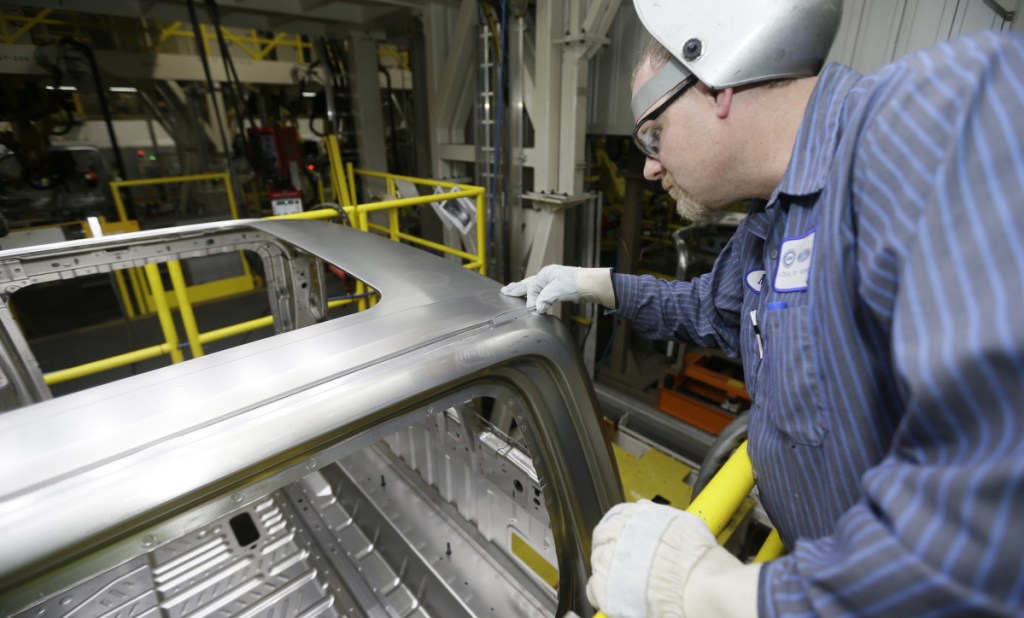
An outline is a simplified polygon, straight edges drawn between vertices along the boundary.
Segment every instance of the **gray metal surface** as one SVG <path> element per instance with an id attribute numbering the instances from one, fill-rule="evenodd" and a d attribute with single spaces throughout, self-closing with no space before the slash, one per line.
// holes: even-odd
<path id="1" fill-rule="evenodd" d="M 334 617 L 346 614 L 338 609 L 350 606 L 336 577 L 313 564 L 310 534 L 297 520 L 290 503 L 280 495 L 262 501 L 246 509 L 260 531 L 260 543 L 242 548 L 231 531 L 227 517 L 79 584 L 16 616 L 22 618 L 33 616 L 116 616 L 126 618 L 153 616 L 172 618 L 211 616 L 272 616 L 283 618 L 314 616 Z"/>
<path id="2" fill-rule="evenodd" d="M 555 591 L 532 580 L 498 546 L 453 512 L 430 484 L 402 465 L 383 443 L 345 457 L 339 464 L 328 466 L 243 509 L 224 516 L 220 520 L 83 581 L 18 614 L 14 618 L 34 616 L 199 618 L 209 616 L 262 616 L 284 618 L 355 616 L 417 618 L 489 615 L 515 617 L 553 615 L 556 603 Z M 244 546 L 229 521 L 247 517 L 254 529 Z M 497 519 L 506 519 L 501 504 L 492 504 Z"/>
<path id="3" fill-rule="evenodd" d="M 243 547 L 230 529 L 227 517 L 212 525 L 165 545 L 147 555 L 162 615 L 168 618 L 211 616 L 276 616 L 287 618 L 313 615 L 322 616 L 346 615 L 338 609 L 347 605 L 341 586 L 328 570 L 318 567 L 309 548 L 311 543 L 309 531 L 300 526 L 290 505 L 278 495 L 258 502 L 247 510 L 261 534 L 259 542 Z"/>
<path id="4" fill-rule="evenodd" d="M 0 614 L 13 613 L 177 539 L 187 538 L 243 506 L 255 504 L 310 473 L 397 432 L 484 394 L 510 407 L 544 496 L 559 575 L 557 612 L 586 610 L 584 590 L 590 531 L 608 506 L 622 499 L 617 474 L 598 419 L 595 398 L 572 342 L 559 322 L 528 314 L 520 302 L 498 294 L 498 284 L 424 252 L 339 226 L 316 222 L 244 221 L 71 244 L 72 249 L 96 249 L 109 242 L 126 246 L 155 238 L 200 244 L 205 233 L 257 235 L 336 265 L 381 291 L 382 300 L 368 311 L 311 326 L 95 388 L 0 414 L 0 529 L 4 530 L 4 550 L 0 555 Z M 0 260 L 8 264 L 19 257 L 5 252 Z"/>
<path id="5" fill-rule="evenodd" d="M 324 317 L 324 284 L 313 258 L 308 253 L 244 223 L 229 222 L 175 228 L 0 251 L 0 338 L 0 410 L 8 410 L 49 399 L 51 394 L 33 354 L 9 308 L 11 296 L 24 288 L 38 284 L 119 271 L 148 264 L 213 256 L 238 256 L 239 251 L 248 251 L 262 260 L 266 276 L 271 283 L 267 288 L 276 331 L 281 332 L 316 323 Z"/>
<path id="6" fill-rule="evenodd" d="M 696 464 L 701 462 L 714 440 L 713 435 L 688 424 L 680 422 L 660 410 L 601 383 L 595 383 L 594 386 L 603 415 L 634 431 L 650 440 Z"/>
<path id="7" fill-rule="evenodd" d="M 382 562 L 379 572 L 392 574 L 402 568 L 406 584 L 398 595 L 389 590 L 388 604 L 392 607 L 405 607 L 412 592 L 418 592 L 423 604 L 432 608 L 434 616 L 502 616 L 517 617 L 554 615 L 556 610 L 556 591 L 530 580 L 522 568 L 474 526 L 458 515 L 443 501 L 430 499 L 435 492 L 415 474 L 408 474 L 403 466 L 396 467 L 386 453 L 376 450 L 366 450 L 346 458 L 342 465 L 325 470 L 322 477 L 345 489 L 334 508 L 338 512 L 350 513 L 360 538 L 374 538 L 372 561 L 361 555 L 360 563 Z M 508 516 L 500 504 L 492 504 L 494 515 L 505 523 L 522 521 Z M 383 477 L 388 481 L 383 485 L 377 480 Z M 496 540 L 503 544 L 507 534 Z"/>

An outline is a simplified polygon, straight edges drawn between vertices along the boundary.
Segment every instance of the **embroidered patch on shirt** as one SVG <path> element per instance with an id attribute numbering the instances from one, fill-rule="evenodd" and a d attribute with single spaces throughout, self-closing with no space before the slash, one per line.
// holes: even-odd
<path id="1" fill-rule="evenodd" d="M 806 236 L 790 239 L 785 239 L 780 247 L 778 267 L 774 283 L 775 290 L 779 292 L 790 292 L 807 290 L 815 234 L 812 230 Z"/>
<path id="2" fill-rule="evenodd" d="M 747 273 L 745 280 L 746 284 L 754 293 L 759 294 L 761 293 L 763 282 L 766 272 L 764 269 L 756 269 Z"/>

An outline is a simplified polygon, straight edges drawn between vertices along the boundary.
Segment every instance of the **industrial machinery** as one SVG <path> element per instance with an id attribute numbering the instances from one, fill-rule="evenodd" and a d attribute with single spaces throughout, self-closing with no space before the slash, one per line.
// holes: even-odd
<path id="1" fill-rule="evenodd" d="M 13 151 L 0 156 L 0 213 L 10 224 L 22 226 L 83 219 L 88 216 L 103 216 L 112 217 L 115 213 L 108 186 L 113 177 L 99 150 L 92 146 L 53 145 L 47 149 L 43 158 L 33 167 L 26 167 Z"/>
<path id="2" fill-rule="evenodd" d="M 521 303 L 498 294 L 498 284 L 422 251 L 329 223 L 305 221 L 238 221 L 121 235 L 0 253 L 5 288 L 220 252 L 251 250 L 263 259 L 278 335 L 62 397 L 52 399 L 4 304 L 0 309 L 6 409 L 0 416 L 0 528 L 5 532 L 0 561 L 0 615 L 9 616 L 343 616 L 545 616 L 590 613 L 584 593 L 591 530 L 606 509 L 623 498 L 611 452 L 595 407 L 596 398 L 571 340 L 560 322 L 528 314 Z M 328 321 L 319 276 L 330 263 L 380 291 L 380 301 L 367 310 Z"/>
<path id="3" fill-rule="evenodd" d="M 7 129 L 0 132 L 0 217 L 13 227 L 66 221 L 87 216 L 110 216 L 113 206 L 106 188 L 113 175 L 97 148 L 89 145 L 55 145 L 50 138 L 66 135 L 83 120 L 76 115 L 73 93 L 89 87 L 96 92 L 107 125 L 117 164 L 116 173 L 125 177 L 124 163 L 118 150 L 105 90 L 91 47 L 69 38 L 62 38 L 54 48 L 35 48 L 34 62 L 47 71 L 49 83 L 20 77 L 6 80 L 0 86 L 0 117 Z"/>

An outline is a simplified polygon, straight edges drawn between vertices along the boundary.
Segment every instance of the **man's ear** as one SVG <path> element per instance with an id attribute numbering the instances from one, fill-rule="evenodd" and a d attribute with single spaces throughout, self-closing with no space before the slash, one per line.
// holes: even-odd
<path id="1" fill-rule="evenodd" d="M 715 91 L 715 109 L 717 117 L 721 119 L 724 119 L 728 117 L 731 110 L 731 106 L 734 90 L 732 87 L 727 88 Z"/>

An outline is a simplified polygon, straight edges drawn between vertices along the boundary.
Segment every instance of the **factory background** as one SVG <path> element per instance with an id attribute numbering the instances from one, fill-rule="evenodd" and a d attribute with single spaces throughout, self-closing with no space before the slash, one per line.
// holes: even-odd
<path id="1" fill-rule="evenodd" d="M 1 355 L 0 406 L 4 411 L 69 397 L 325 321 L 366 311 L 386 296 L 342 268 L 293 260 L 298 254 L 213 235 L 191 249 L 154 242 L 107 253 L 61 253 L 53 244 L 143 231 L 155 238 L 180 227 L 262 218 L 322 219 L 426 251 L 502 284 L 533 275 L 545 264 L 614 267 L 616 271 L 685 279 L 707 272 L 743 216 L 744 204 L 700 226 L 680 219 L 660 185 L 642 179 L 643 157 L 630 138 L 629 79 L 648 38 L 630 3 L 617 0 L 60 0 L 0 5 L 0 247 Z M 718 435 L 750 406 L 739 362 L 711 350 L 641 340 L 621 321 L 592 304 L 564 305 L 555 312 L 605 417 L 624 429 L 615 452 L 627 491 L 673 503 L 680 488 L 661 479 L 669 476 L 693 485 L 694 469 Z M 831 58 L 865 73 L 932 43 L 983 30 L 1024 32 L 1021 0 L 847 0 Z M 537 533 L 509 537 L 539 582 L 557 582 L 559 561 L 546 514 Z M 510 443 L 532 439 L 490 395 L 477 407 Z M 553 499 L 538 481 L 530 497 L 522 484 L 540 478 L 525 466 L 508 498 L 519 509 Z M 768 523 L 754 502 L 746 505 L 745 539 L 733 542 L 737 552 L 764 538 Z M 234 541 L 269 536 L 267 524 L 247 520 L 234 529 Z M 396 457 L 415 459 L 415 439 L 385 438 Z M 435 481 L 456 510 L 467 508 Z"/>

